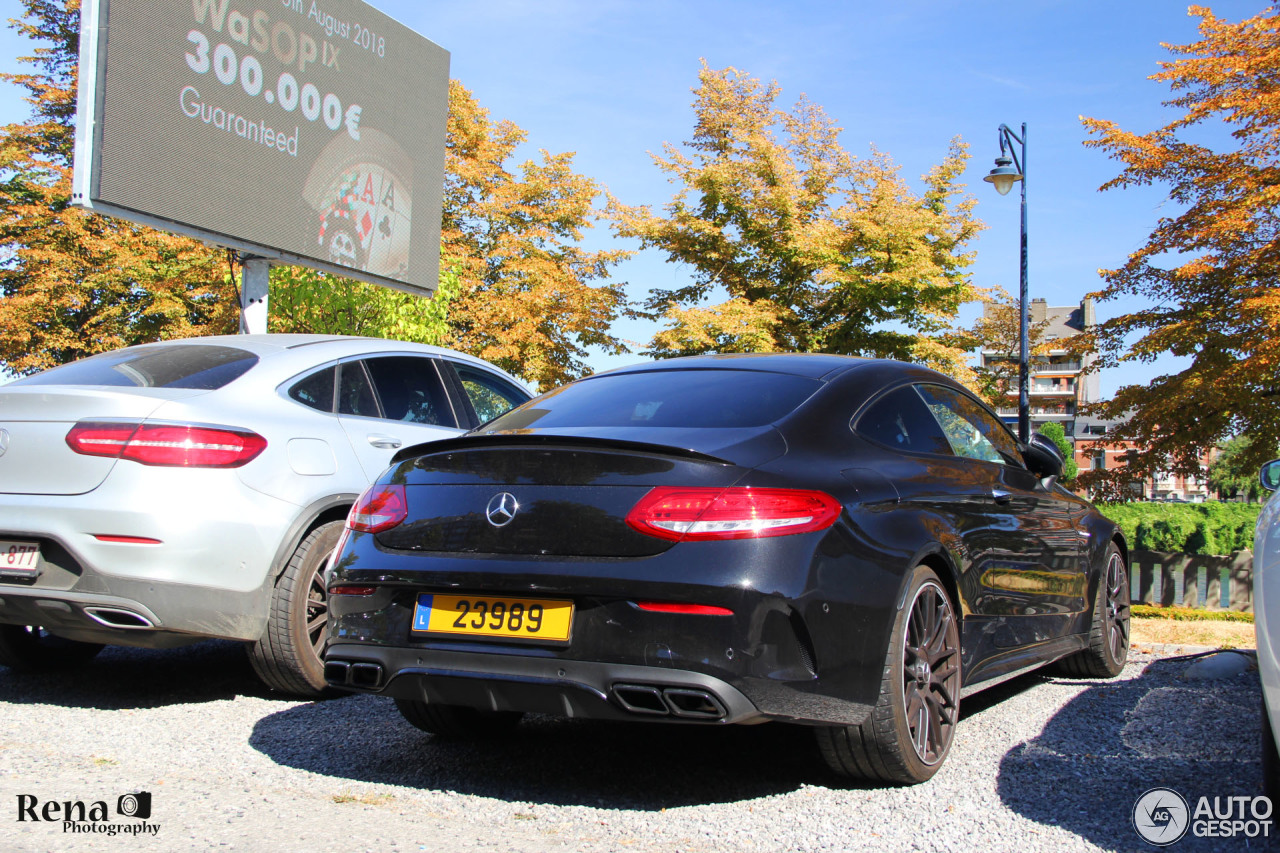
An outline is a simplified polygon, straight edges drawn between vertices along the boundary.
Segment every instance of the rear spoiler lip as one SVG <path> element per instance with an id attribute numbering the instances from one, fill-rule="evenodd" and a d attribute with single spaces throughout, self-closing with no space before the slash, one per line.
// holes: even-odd
<path id="1" fill-rule="evenodd" d="M 689 448 L 670 445 L 621 439 L 555 434 L 487 434 L 483 435 L 466 435 L 413 445 L 397 451 L 390 461 L 390 465 L 397 465 L 409 459 L 464 449 L 498 449 L 506 447 L 531 447 L 544 446 L 581 447 L 639 452 L 670 457 L 674 456 L 692 460 L 724 465 L 736 464 L 729 460 Z"/>

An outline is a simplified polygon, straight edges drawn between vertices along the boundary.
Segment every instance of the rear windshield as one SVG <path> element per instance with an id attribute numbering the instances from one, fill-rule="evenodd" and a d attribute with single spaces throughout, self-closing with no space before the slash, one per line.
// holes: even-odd
<path id="1" fill-rule="evenodd" d="M 822 386 L 819 380 L 785 374 L 738 370 L 716 369 L 712 370 L 675 370 L 605 375 L 568 385 L 511 411 L 486 425 L 484 432 L 529 428 L 572 427 L 626 427 L 723 429 L 762 426 L 785 417 Z"/>
<path id="2" fill-rule="evenodd" d="M 65 385 L 120 386 L 213 390 L 223 387 L 245 373 L 258 362 L 258 357 L 252 353 L 234 347 L 195 344 L 154 346 L 143 348 L 129 348 L 102 354 L 50 369 L 14 382 L 10 385 Z"/>

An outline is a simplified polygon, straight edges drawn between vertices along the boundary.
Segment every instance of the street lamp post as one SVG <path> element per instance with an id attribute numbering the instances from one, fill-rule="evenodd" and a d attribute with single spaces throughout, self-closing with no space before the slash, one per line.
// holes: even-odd
<path id="1" fill-rule="evenodd" d="M 984 180 L 992 184 L 1001 195 L 1007 194 L 1015 182 L 1021 182 L 1021 235 L 1019 303 L 1019 381 L 1018 438 L 1025 443 L 1030 439 L 1029 372 L 1028 262 L 1026 180 L 1026 149 L 1027 127 L 1025 121 L 1021 126 L 1021 135 L 1016 134 L 1005 124 L 1000 125 L 998 131 L 1001 155 L 995 159 L 995 166 Z M 1020 153 L 1015 147 L 1015 142 L 1020 149 Z"/>

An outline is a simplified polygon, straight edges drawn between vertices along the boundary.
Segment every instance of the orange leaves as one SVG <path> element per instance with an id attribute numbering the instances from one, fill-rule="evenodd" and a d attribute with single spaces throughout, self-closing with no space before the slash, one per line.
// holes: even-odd
<path id="1" fill-rule="evenodd" d="M 1280 17 L 1274 7 L 1236 24 L 1222 20 L 1205 7 L 1192 7 L 1189 14 L 1200 18 L 1198 42 L 1168 47 L 1176 57 L 1151 78 L 1167 84 L 1176 96 L 1165 103 L 1179 112 L 1166 126 L 1145 134 L 1126 132 L 1110 121 L 1082 119 L 1093 138 L 1084 144 L 1101 149 L 1123 164 L 1123 172 L 1102 188 L 1162 184 L 1168 186 L 1172 212 L 1157 221 L 1148 239 L 1119 269 L 1104 271 L 1103 300 L 1136 295 L 1153 306 L 1108 320 L 1097 330 L 1107 364 L 1130 359 L 1152 361 L 1167 353 L 1189 357 L 1189 368 L 1158 378 L 1149 386 L 1129 386 L 1098 410 L 1105 417 L 1133 413 L 1121 436 L 1137 439 L 1152 450 L 1143 458 L 1147 469 L 1164 465 L 1183 473 L 1197 473 L 1202 452 L 1234 433 L 1252 436 L 1250 465 L 1269 459 L 1280 444 L 1280 379 L 1275 341 L 1280 334 L 1280 160 Z M 1208 146 L 1221 124 L 1230 129 L 1229 140 Z"/>
<path id="2" fill-rule="evenodd" d="M 546 389 L 586 373 L 586 346 L 600 346 L 613 353 L 626 350 L 608 330 L 626 303 L 620 285 L 607 281 L 610 269 L 629 253 L 618 250 L 589 251 L 578 245 L 598 216 L 594 203 L 604 190 L 594 181 L 573 171 L 573 154 L 540 152 L 541 157 L 512 167 L 508 162 L 526 134 L 511 122 L 494 122 L 463 85 L 451 80 L 442 243 L 442 267 L 456 269 L 463 287 L 450 313 L 453 345 L 498 364 Z"/>
<path id="3" fill-rule="evenodd" d="M 18 29 L 44 42 L 30 59 L 36 71 L 3 78 L 27 88 L 35 114 L 30 121 L 0 128 L 0 169 L 6 176 L 0 184 L 0 253 L 8 260 L 0 269 L 0 363 L 11 372 L 28 373 L 84 356 L 139 342 L 234 330 L 238 307 L 217 254 L 196 242 L 68 207 L 73 133 L 75 69 L 78 40 L 78 3 L 25 0 L 27 16 Z"/>

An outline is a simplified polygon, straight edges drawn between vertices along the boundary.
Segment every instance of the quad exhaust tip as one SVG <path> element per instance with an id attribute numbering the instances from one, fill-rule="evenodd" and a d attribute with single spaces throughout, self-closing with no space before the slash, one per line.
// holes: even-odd
<path id="1" fill-rule="evenodd" d="M 352 687 L 362 689 L 376 689 L 383 684 L 383 669 L 380 664 L 365 662 L 353 662 L 338 660 L 325 662 L 324 675 L 326 682 L 337 686 Z"/>
<path id="2" fill-rule="evenodd" d="M 645 685 L 615 684 L 612 689 L 613 696 L 625 710 L 633 713 L 654 716 L 673 716 L 686 719 L 715 720 L 725 719 L 727 713 L 723 704 L 714 694 L 705 690 L 680 687 L 665 687 Z"/>

